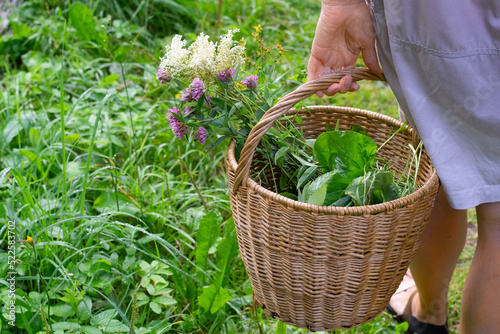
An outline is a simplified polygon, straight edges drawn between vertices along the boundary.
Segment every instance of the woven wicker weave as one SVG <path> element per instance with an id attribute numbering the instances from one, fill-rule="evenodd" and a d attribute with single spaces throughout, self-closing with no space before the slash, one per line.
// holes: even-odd
<path id="1" fill-rule="evenodd" d="M 389 117 L 363 110 L 340 107 L 310 107 L 306 110 L 288 110 L 297 102 L 336 82 L 346 74 L 351 74 L 356 81 L 364 79 L 383 80 L 383 76 L 373 74 L 364 69 L 354 69 L 346 72 L 339 72 L 305 84 L 286 96 L 263 116 L 260 122 L 253 128 L 237 162 L 235 158 L 235 148 L 232 142 L 226 159 L 229 173 L 230 198 L 241 255 L 253 287 L 255 299 L 274 317 L 286 323 L 315 331 L 354 327 L 370 321 L 383 311 L 405 274 L 429 217 L 439 185 L 439 179 L 425 151 L 422 156 L 418 174 L 418 183 L 422 185 L 411 195 L 383 204 L 355 207 L 329 207 L 306 204 L 286 198 L 252 180 L 252 171 L 258 171 L 263 167 L 253 160 L 253 154 L 261 138 L 282 114 L 299 114 L 303 120 L 301 126 L 307 138 L 315 138 L 325 131 L 327 123 L 334 126 L 339 118 L 342 130 L 353 124 L 361 125 L 380 146 L 402 123 Z M 399 172 L 404 170 L 409 154 L 408 143 L 416 145 L 420 140 L 411 128 L 406 127 L 378 152 L 381 158 L 391 162 L 392 170 Z"/>

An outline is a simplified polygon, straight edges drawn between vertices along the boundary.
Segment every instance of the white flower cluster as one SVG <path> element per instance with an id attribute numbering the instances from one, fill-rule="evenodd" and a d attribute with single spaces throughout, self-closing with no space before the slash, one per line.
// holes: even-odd
<path id="1" fill-rule="evenodd" d="M 235 68 L 242 62 L 245 49 L 243 45 L 234 45 L 233 35 L 240 30 L 232 29 L 225 35 L 221 36 L 218 43 L 209 42 L 209 36 L 202 33 L 197 37 L 195 42 L 185 49 L 186 42 L 181 35 L 175 35 L 170 45 L 166 45 L 166 51 L 165 56 L 161 58 L 161 62 L 159 68 L 166 73 L 170 73 L 173 78 L 177 78 L 190 82 L 196 77 L 200 78 L 206 83 L 214 82 L 217 74 L 229 68 Z"/>

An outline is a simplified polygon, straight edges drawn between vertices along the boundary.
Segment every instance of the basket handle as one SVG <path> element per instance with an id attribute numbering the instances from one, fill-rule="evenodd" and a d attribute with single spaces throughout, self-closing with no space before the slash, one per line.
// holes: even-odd
<path id="1" fill-rule="evenodd" d="M 262 137 L 273 125 L 277 119 L 299 102 L 309 97 L 319 91 L 327 88 L 334 83 L 338 83 L 344 76 L 348 75 L 352 76 L 353 81 L 369 80 L 378 81 L 386 81 L 384 74 L 376 74 L 365 68 L 352 68 L 325 75 L 315 80 L 306 83 L 300 86 L 294 91 L 286 95 L 264 114 L 259 122 L 252 128 L 241 152 L 237 168 L 235 172 L 235 179 L 232 191 L 234 195 L 241 185 L 245 186 L 249 177 L 250 168 L 254 152 Z"/>

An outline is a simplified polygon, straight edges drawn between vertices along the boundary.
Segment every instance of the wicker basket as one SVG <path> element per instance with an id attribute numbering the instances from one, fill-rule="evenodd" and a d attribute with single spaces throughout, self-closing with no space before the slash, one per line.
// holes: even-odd
<path id="1" fill-rule="evenodd" d="M 252 180 L 252 172 L 262 169 L 258 162 L 253 161 L 253 154 L 261 138 L 281 115 L 298 113 L 303 119 L 302 127 L 306 137 L 315 138 L 324 132 L 327 124 L 335 125 L 340 118 L 341 129 L 352 123 L 361 125 L 379 145 L 403 124 L 397 120 L 373 112 L 343 107 L 311 107 L 307 110 L 289 111 L 297 102 L 336 82 L 346 74 L 350 74 L 356 82 L 363 79 L 384 80 L 383 75 L 375 75 L 362 68 L 336 73 L 305 84 L 286 96 L 263 116 L 260 122 L 253 128 L 237 162 L 235 158 L 235 145 L 231 143 L 226 160 L 229 172 L 230 199 L 241 255 L 253 287 L 255 299 L 274 317 L 286 323 L 315 331 L 355 327 L 372 320 L 383 311 L 403 278 L 420 240 L 423 230 L 429 218 L 439 186 L 439 179 L 424 149 L 418 173 L 418 182 L 422 185 L 411 195 L 383 204 L 355 207 L 332 207 L 311 205 L 286 198 Z M 379 156 L 392 162 L 392 169 L 402 173 L 408 158 L 408 143 L 418 144 L 419 139 L 413 129 L 408 126 L 379 151 Z"/>

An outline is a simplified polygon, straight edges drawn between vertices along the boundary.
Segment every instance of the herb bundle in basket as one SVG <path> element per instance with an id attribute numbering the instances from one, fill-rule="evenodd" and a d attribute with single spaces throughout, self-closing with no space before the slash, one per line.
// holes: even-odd
<path id="1" fill-rule="evenodd" d="M 284 48 L 277 43 L 273 49 L 265 46 L 259 35 L 260 27 L 256 27 L 255 35 L 260 49 L 255 57 L 246 57 L 244 41 L 234 42 L 233 37 L 237 30 L 231 30 L 216 43 L 209 41 L 209 37 L 202 33 L 188 48 L 181 35 L 176 35 L 168 46 L 157 73 L 157 79 L 162 83 L 174 83 L 179 89 L 179 105 L 169 108 L 167 115 L 172 130 L 180 140 L 194 140 L 213 148 L 228 138 L 235 141 L 237 158 L 249 133 L 268 109 L 275 104 L 280 90 L 275 86 L 276 65 Z M 420 147 L 412 148 L 413 153 L 408 155 L 408 167 L 402 175 L 390 170 L 390 161 L 382 161 L 377 156 L 378 146 L 359 124 L 347 124 L 352 130 L 339 130 L 338 123 L 335 130 L 329 123 L 326 132 L 315 139 L 306 140 L 300 126 L 302 119 L 295 114 L 290 117 L 285 117 L 266 133 L 256 151 L 260 159 L 266 162 L 253 176 L 263 184 L 284 196 L 298 201 L 316 205 L 335 206 L 359 206 L 387 202 L 411 193 L 415 188 L 416 179 L 413 174 L 417 173 Z"/>

